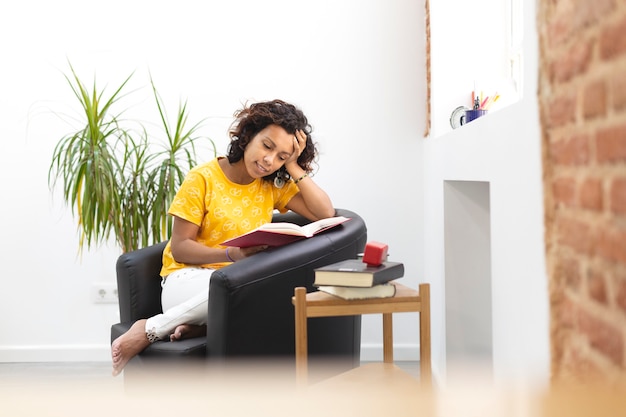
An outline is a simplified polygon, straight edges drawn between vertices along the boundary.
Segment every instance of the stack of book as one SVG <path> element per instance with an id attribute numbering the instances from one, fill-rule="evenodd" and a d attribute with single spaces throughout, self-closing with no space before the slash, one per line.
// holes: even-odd
<path id="1" fill-rule="evenodd" d="M 346 299 L 360 299 L 394 297 L 395 293 L 395 287 L 390 281 L 400 278 L 404 275 L 404 265 L 399 262 L 386 261 L 379 266 L 371 266 L 358 259 L 349 259 L 316 269 L 314 285 L 321 291 Z"/>

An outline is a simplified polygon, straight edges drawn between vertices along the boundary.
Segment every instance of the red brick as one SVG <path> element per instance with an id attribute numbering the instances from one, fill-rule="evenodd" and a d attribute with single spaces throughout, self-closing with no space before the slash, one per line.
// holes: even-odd
<path id="1" fill-rule="evenodd" d="M 626 230 L 617 228 L 615 225 L 609 225 L 606 227 L 598 228 L 596 242 L 596 253 L 605 259 L 614 262 L 618 262 L 626 266 Z"/>
<path id="2" fill-rule="evenodd" d="M 570 379 L 573 377 L 578 381 L 601 378 L 603 373 L 593 360 L 589 358 L 586 350 L 581 346 L 576 346 L 570 343 L 570 350 L 568 351 L 566 364 L 566 371 Z"/>
<path id="3" fill-rule="evenodd" d="M 547 121 L 548 127 L 559 127 L 575 121 L 576 113 L 576 95 L 572 93 L 568 93 L 554 98 L 551 102 L 548 111 L 548 119 Z"/>
<path id="4" fill-rule="evenodd" d="M 592 210 L 601 211 L 603 207 L 602 181 L 596 178 L 586 178 L 582 183 L 580 187 L 580 194 L 579 196 L 580 206 L 586 209 Z"/>
<path id="5" fill-rule="evenodd" d="M 554 199 L 557 205 L 561 204 L 567 206 L 575 206 L 576 200 L 576 181 L 572 178 L 560 178 L 553 181 L 553 189 Z"/>
<path id="6" fill-rule="evenodd" d="M 626 313 L 626 276 L 622 276 L 617 278 L 616 277 L 616 282 L 615 301 L 617 305 L 622 310 L 625 315 Z"/>
<path id="7" fill-rule="evenodd" d="M 595 317 L 583 309 L 579 309 L 578 319 L 581 332 L 587 336 L 590 346 L 605 356 L 618 366 L 623 366 L 624 351 L 623 336 L 619 328 Z"/>
<path id="8" fill-rule="evenodd" d="M 626 18 L 620 19 L 620 21 L 613 25 L 604 29 L 600 36 L 599 42 L 600 46 L 600 55 L 602 59 L 611 59 L 626 52 L 626 36 L 623 35 L 626 33 Z"/>
<path id="9" fill-rule="evenodd" d="M 604 116 L 607 111 L 607 91 L 605 81 L 597 81 L 587 86 L 584 91 L 583 110 L 583 114 L 586 119 L 594 118 Z"/>
<path id="10" fill-rule="evenodd" d="M 616 73 L 613 77 L 611 83 L 612 105 L 615 110 L 623 109 L 626 105 L 626 77 L 624 77 L 624 71 L 622 70 Z"/>
<path id="11" fill-rule="evenodd" d="M 602 377 L 626 370 L 626 244 L 626 194 L 618 178 L 626 176 L 626 66 L 626 0 L 540 0 L 537 9 L 541 53 L 539 90 L 544 156 L 546 199 L 546 225 L 551 237 L 546 253 L 550 265 L 551 353 L 553 377 Z"/>
<path id="12" fill-rule="evenodd" d="M 596 158 L 599 163 L 605 163 L 622 161 L 626 160 L 626 124 L 598 130 L 596 134 Z"/>
<path id="13" fill-rule="evenodd" d="M 554 49 L 554 47 L 564 43 L 569 38 L 573 32 L 572 23 L 572 8 L 565 9 L 556 7 L 551 16 L 545 16 L 545 22 L 547 25 L 547 39 L 550 49 Z"/>
<path id="14" fill-rule="evenodd" d="M 578 321 L 578 309 L 572 300 L 568 297 L 559 297 L 559 301 L 553 303 L 552 307 L 554 323 L 553 330 L 554 332 L 558 333 L 566 329 L 574 329 Z"/>
<path id="15" fill-rule="evenodd" d="M 617 178 L 612 181 L 610 188 L 610 206 L 612 211 L 619 214 L 626 214 L 626 178 L 622 177 L 623 178 Z M 626 242 L 623 243 L 626 245 Z"/>
<path id="16" fill-rule="evenodd" d="M 588 27 L 601 22 L 605 18 L 610 16 L 614 11 L 616 5 L 614 0 L 596 0 L 592 1 L 574 1 L 574 21 L 572 25 L 576 32 L 581 31 Z"/>
<path id="17" fill-rule="evenodd" d="M 592 254 L 594 246 L 593 232 L 589 226 L 582 221 L 576 219 L 559 216 L 556 221 L 556 228 L 557 236 L 559 236 L 559 243 L 572 248 L 579 253 L 588 254 Z"/>
<path id="18" fill-rule="evenodd" d="M 587 165 L 590 159 L 589 138 L 585 135 L 577 135 L 571 138 L 556 141 L 550 145 L 551 157 L 554 163 L 558 165 Z"/>
<path id="19" fill-rule="evenodd" d="M 577 258 L 572 256 L 562 256 L 556 260 L 556 267 L 553 273 L 553 278 L 555 282 L 559 284 L 559 288 L 563 286 L 570 289 L 574 292 L 577 292 L 580 287 L 581 281 L 582 281 L 579 262 Z M 555 297 L 555 302 L 560 302 Z"/>
<path id="20" fill-rule="evenodd" d="M 599 22 L 605 17 L 611 14 L 615 8 L 615 0 L 594 0 L 593 2 L 585 1 L 559 1 L 553 0 L 550 8 L 543 8 L 542 20 L 548 25 L 547 38 L 550 42 L 550 47 L 554 47 L 563 43 L 582 31 L 586 28 Z"/>
<path id="21" fill-rule="evenodd" d="M 564 82 L 569 80 L 575 76 L 586 72 L 591 61 L 592 47 L 590 42 L 579 42 L 581 43 L 576 43 L 568 50 L 553 60 L 550 66 L 551 70 L 551 80 L 556 83 Z"/>
<path id="22" fill-rule="evenodd" d="M 608 300 L 607 292 L 606 279 L 602 272 L 591 269 L 588 271 L 587 278 L 587 285 L 590 297 L 594 300 L 601 304 L 606 305 Z"/>
<path id="23" fill-rule="evenodd" d="M 575 291 L 579 289 L 581 281 L 580 265 L 578 260 L 572 257 L 566 258 L 561 260 L 563 266 L 562 273 L 564 274 L 565 282 L 567 286 Z"/>

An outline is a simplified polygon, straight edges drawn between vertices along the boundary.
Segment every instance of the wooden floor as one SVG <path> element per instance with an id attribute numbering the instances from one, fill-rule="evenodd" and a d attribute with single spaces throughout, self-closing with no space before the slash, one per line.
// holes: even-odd
<path id="1" fill-rule="evenodd" d="M 195 414 L 209 410 L 211 415 L 236 416 L 277 417 L 294 414 L 295 409 L 300 417 L 317 417 L 328 414 L 328 401 L 337 403 L 334 409 L 344 416 L 357 405 L 361 417 L 379 417 L 386 414 L 370 405 L 374 404 L 388 409 L 387 402 L 377 399 L 382 389 L 398 396 L 398 390 L 392 389 L 402 381 L 388 378 L 383 381 L 384 385 L 377 389 L 375 378 L 360 376 L 357 384 L 334 379 L 344 374 L 339 373 L 303 386 L 296 382 L 294 363 L 282 368 L 280 363 L 248 363 L 234 370 L 229 366 L 222 373 L 218 367 L 213 373 L 196 365 L 189 373 L 181 366 L 163 371 L 161 367 L 155 372 L 151 369 L 138 377 L 134 372 L 112 378 L 110 364 L 101 362 L 31 363 L 0 363 L 0 402 L 3 415 L 11 416 L 66 417 L 109 417 L 114 414 L 119 417 L 145 415 L 166 417 L 175 414 Z M 407 362 L 400 364 L 407 369 L 403 376 L 401 387 L 414 387 L 418 382 L 414 376 L 419 370 L 419 362 Z M 414 416 L 413 407 L 404 407 L 400 400 L 401 411 L 393 413 L 394 417 Z M 413 395 L 403 395 L 401 399 L 414 401 Z M 317 373 L 317 364 L 311 364 L 311 374 Z M 373 384 L 366 383 L 374 378 Z M 358 390 L 357 385 L 366 387 Z"/>
<path id="2" fill-rule="evenodd" d="M 513 381 L 512 385 L 491 383 L 489 375 L 470 372 L 466 377 L 432 390 L 423 390 L 418 382 L 419 362 L 395 362 L 400 371 L 381 372 L 377 363 L 364 363 L 361 368 L 326 379 L 302 389 L 292 378 L 275 378 L 275 367 L 266 365 L 261 369 L 246 368 L 245 373 L 229 372 L 206 379 L 191 380 L 186 383 L 173 383 L 171 379 L 156 381 L 153 375 L 135 390 L 131 390 L 123 377 L 112 378 L 110 364 L 101 362 L 61 363 L 0 363 L 0 402 L 3 416 L 74 417 L 109 417 L 113 415 L 119 417 L 144 415 L 169 417 L 173 414 L 207 414 L 225 416 L 279 417 L 283 415 L 306 417 L 357 415 L 361 417 L 378 417 L 390 415 L 397 417 L 433 416 L 444 417 L 473 416 L 490 417 L 515 416 L 519 417 L 556 416 L 580 417 L 597 416 L 626 416 L 626 389 L 596 385 L 554 387 L 549 390 Z"/>
<path id="3" fill-rule="evenodd" d="M 111 375 L 111 364 L 107 362 L 50 362 L 4 363 L 0 362 L 0 383 L 17 379 L 32 378 L 36 378 L 39 380 L 61 380 L 65 381 L 70 380 L 107 382 L 114 385 L 123 383 L 123 378 L 118 377 L 114 379 Z M 415 378 L 419 378 L 419 362 L 413 361 L 398 361 L 396 365 Z"/>

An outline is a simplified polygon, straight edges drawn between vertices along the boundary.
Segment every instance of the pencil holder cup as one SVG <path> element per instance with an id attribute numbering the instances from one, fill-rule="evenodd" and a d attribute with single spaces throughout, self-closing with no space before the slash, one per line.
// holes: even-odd
<path id="1" fill-rule="evenodd" d="M 489 110 L 479 109 L 469 109 L 465 111 L 465 115 L 461 116 L 460 122 L 462 126 L 463 125 L 466 124 L 474 120 L 487 114 Z"/>

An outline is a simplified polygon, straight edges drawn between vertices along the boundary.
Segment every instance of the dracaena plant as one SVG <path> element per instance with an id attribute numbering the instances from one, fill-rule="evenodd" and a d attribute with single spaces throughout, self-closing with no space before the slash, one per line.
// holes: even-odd
<path id="1" fill-rule="evenodd" d="M 127 252 L 165 240 L 170 236 L 172 221 L 167 212 L 169 204 L 189 169 L 197 163 L 196 143 L 203 139 L 216 152 L 213 141 L 198 134 L 202 121 L 189 126 L 187 102 L 180 103 L 174 124 L 169 122 L 163 101 L 151 78 L 150 83 L 164 137 L 156 141 L 140 122 L 135 122 L 122 118 L 123 111 L 114 112 L 114 107 L 125 94 L 125 89 L 133 73 L 106 97 L 104 89 L 99 90 L 94 79 L 92 88 L 88 89 L 70 64 L 71 75 L 64 75 L 81 107 L 80 128 L 62 137 L 55 146 L 48 174 L 48 181 L 51 189 L 60 184 L 63 190 L 63 198 L 77 217 L 80 249 L 89 248 L 109 240 L 112 234 L 122 251 Z"/>

